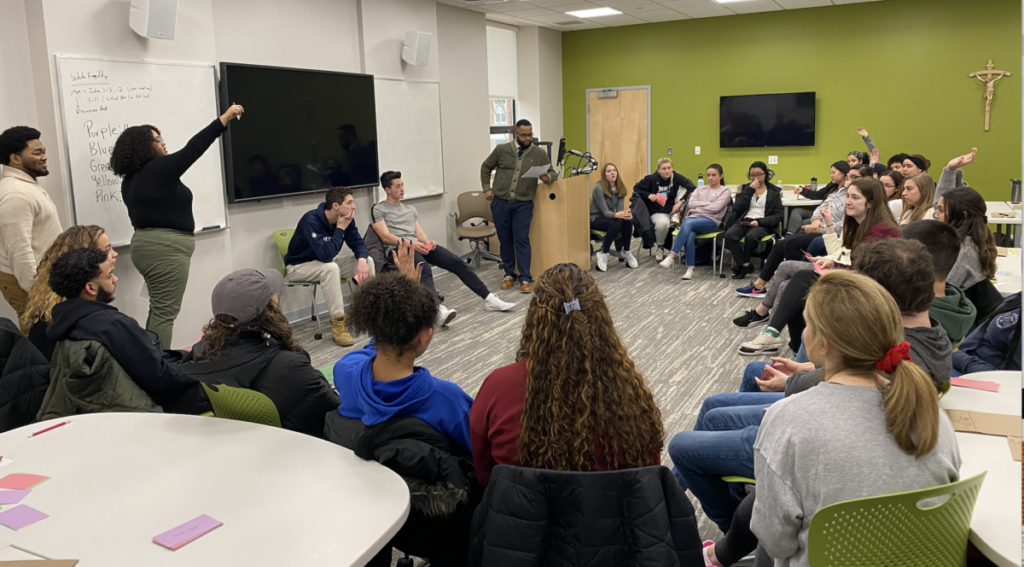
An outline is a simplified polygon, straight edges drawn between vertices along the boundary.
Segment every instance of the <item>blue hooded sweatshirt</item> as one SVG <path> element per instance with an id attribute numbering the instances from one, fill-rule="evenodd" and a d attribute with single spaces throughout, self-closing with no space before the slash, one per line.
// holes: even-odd
<path id="1" fill-rule="evenodd" d="M 473 399 L 456 384 L 433 377 L 426 368 L 416 367 L 410 376 L 389 382 L 375 381 L 372 375 L 372 363 L 377 354 L 376 346 L 372 342 L 366 348 L 349 353 L 336 363 L 333 370 L 334 380 L 341 402 L 338 410 L 341 416 L 352 419 L 360 419 L 365 425 L 372 426 L 396 418 L 409 416 L 418 418 L 463 447 L 467 454 L 471 454 L 469 416 Z"/>

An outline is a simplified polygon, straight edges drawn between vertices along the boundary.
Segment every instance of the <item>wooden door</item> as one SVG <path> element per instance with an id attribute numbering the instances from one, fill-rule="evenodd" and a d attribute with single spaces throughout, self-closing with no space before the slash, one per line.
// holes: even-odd
<path id="1" fill-rule="evenodd" d="M 649 87 L 617 89 L 617 97 L 598 98 L 598 92 L 588 92 L 588 114 L 589 150 L 598 162 L 601 169 L 605 163 L 612 162 L 618 167 L 620 177 L 630 191 L 633 185 L 651 171 L 648 147 L 649 131 Z M 600 168 L 596 173 L 595 179 L 600 179 Z"/>

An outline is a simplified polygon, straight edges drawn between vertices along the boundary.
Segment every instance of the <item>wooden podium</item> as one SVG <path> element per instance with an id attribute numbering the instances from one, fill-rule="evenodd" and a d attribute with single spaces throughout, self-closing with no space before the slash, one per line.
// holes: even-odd
<path id="1" fill-rule="evenodd" d="M 556 181 L 549 185 L 538 183 L 530 232 L 531 252 L 531 274 L 535 281 L 549 268 L 560 263 L 574 263 L 584 270 L 590 270 L 589 223 L 589 205 L 592 186 L 589 175 L 582 175 Z"/>

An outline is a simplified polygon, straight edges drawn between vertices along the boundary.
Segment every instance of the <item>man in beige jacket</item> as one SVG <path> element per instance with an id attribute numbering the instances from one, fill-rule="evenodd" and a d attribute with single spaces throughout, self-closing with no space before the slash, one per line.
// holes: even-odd
<path id="1" fill-rule="evenodd" d="M 46 151 L 40 140 L 40 132 L 30 127 L 16 125 L 0 134 L 0 162 L 3 166 L 0 182 L 0 292 L 20 317 L 26 307 L 29 291 L 36 277 L 37 264 L 51 244 L 62 231 L 56 208 L 49 196 L 37 182 L 37 178 L 48 175 Z"/>

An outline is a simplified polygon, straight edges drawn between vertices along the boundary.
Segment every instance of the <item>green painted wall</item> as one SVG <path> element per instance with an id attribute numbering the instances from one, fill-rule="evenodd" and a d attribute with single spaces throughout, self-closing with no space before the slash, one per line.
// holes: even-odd
<path id="1" fill-rule="evenodd" d="M 776 178 L 787 183 L 808 183 L 813 174 L 826 183 L 830 163 L 844 158 L 849 151 L 866 149 L 855 129 L 864 126 L 880 149 L 882 162 L 897 152 L 920 153 L 932 160 L 931 172 L 936 178 L 950 158 L 979 147 L 978 158 L 964 171 L 967 181 L 989 199 L 1008 200 L 1011 178 L 1021 178 L 1021 52 L 1021 3 L 1014 0 L 887 0 L 876 2 L 569 32 L 562 35 L 564 131 L 568 148 L 586 148 L 586 89 L 651 84 L 651 157 L 653 163 L 672 146 L 675 169 L 694 179 L 710 162 L 723 164 L 727 182 L 741 182 L 750 163 L 777 154 Z M 813 91 L 817 92 L 816 145 L 812 147 L 720 149 L 718 136 L 720 95 Z M 984 69 L 988 60 L 1014 75 L 997 82 L 990 132 L 984 132 L 984 85 L 966 75 Z M 698 144 L 703 154 L 693 155 Z"/>

